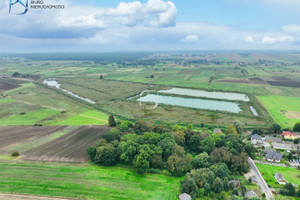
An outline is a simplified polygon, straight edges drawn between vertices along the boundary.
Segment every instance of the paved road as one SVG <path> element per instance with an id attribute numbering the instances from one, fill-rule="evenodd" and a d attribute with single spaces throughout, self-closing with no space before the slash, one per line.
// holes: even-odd
<path id="1" fill-rule="evenodd" d="M 247 161 L 250 166 L 250 167 L 253 172 L 255 176 L 259 186 L 261 190 L 265 193 L 267 200 L 273 200 L 274 198 L 273 194 L 265 181 L 255 164 L 253 160 L 249 157 Z"/>

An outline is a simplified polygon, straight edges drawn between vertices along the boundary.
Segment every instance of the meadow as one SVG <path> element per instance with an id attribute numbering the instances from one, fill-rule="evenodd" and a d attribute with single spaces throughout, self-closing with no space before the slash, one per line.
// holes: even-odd
<path id="1" fill-rule="evenodd" d="M 260 164 L 256 164 L 262 175 L 268 184 L 275 188 L 280 186 L 277 182 L 274 176 L 277 172 L 281 173 L 288 182 L 295 184 L 300 185 L 300 171 L 294 168 L 282 167 L 268 165 Z"/>
<path id="2" fill-rule="evenodd" d="M 300 98 L 284 96 L 258 96 L 259 100 L 265 105 L 267 109 L 270 113 L 274 120 L 283 127 L 287 127 L 292 128 L 298 122 L 300 122 Z M 291 111 L 295 113 L 296 113 L 296 115 L 292 116 L 288 116 Z"/>
<path id="3" fill-rule="evenodd" d="M 96 199 L 118 200 L 125 199 L 149 199 L 174 200 L 178 198 L 179 187 L 181 178 L 170 177 L 160 174 L 148 174 L 140 175 L 131 169 L 120 166 L 108 167 L 97 166 L 89 163 L 81 165 L 71 164 L 66 164 L 44 163 L 24 161 L 8 159 L 7 157 L 0 157 L 0 192 L 37 195 L 60 197 Z"/>
<path id="4" fill-rule="evenodd" d="M 51 88 L 47 88 L 42 85 L 30 83 L 27 83 L 17 88 L 5 92 L 6 97 L 0 98 L 0 125 L 33 125 L 37 124 L 42 125 L 103 125 L 107 124 L 108 115 L 100 110 L 97 110 L 86 104 L 57 91 Z"/>
<path id="5" fill-rule="evenodd" d="M 163 121 L 178 122 L 184 124 L 193 123 L 199 125 L 203 123 L 208 126 L 216 126 L 225 127 L 237 119 L 243 122 L 246 128 L 261 127 L 267 127 L 276 122 L 285 127 L 291 127 L 296 119 L 279 120 L 285 116 L 273 113 L 264 101 L 258 102 L 256 96 L 279 96 L 287 99 L 291 97 L 300 98 L 300 89 L 299 85 L 300 75 L 299 67 L 297 63 L 299 58 L 297 54 L 257 53 L 242 54 L 234 53 L 202 54 L 183 54 L 175 53 L 167 56 L 163 55 L 150 54 L 132 55 L 119 53 L 121 54 L 110 54 L 88 55 L 72 54 L 65 56 L 71 60 L 63 60 L 61 55 L 35 55 L 26 55 L 24 61 L 1 61 L 0 75 L 8 75 L 17 71 L 23 74 L 29 74 L 41 78 L 33 83 L 24 84 L 24 80 L 13 80 L 19 82 L 12 82 L 8 79 L 3 80 L 7 84 L 18 84 L 22 86 L 5 92 L 10 100 L 0 99 L 0 105 L 3 109 L 0 113 L 0 117 L 15 117 L 19 114 L 16 110 L 24 112 L 36 111 L 45 108 L 51 108 L 60 112 L 53 115 L 49 113 L 41 119 L 36 119 L 35 123 L 46 125 L 85 125 L 89 124 L 100 125 L 104 124 L 105 116 L 111 113 L 121 119 Z M 129 101 L 126 99 L 149 89 L 156 91 L 174 86 L 188 88 L 246 93 L 251 99 L 250 104 L 242 104 L 241 107 L 243 111 L 237 114 L 197 109 L 192 109 L 176 106 L 159 105 L 157 109 L 149 110 L 152 105 L 147 103 L 140 106 L 134 99 Z M 96 105 L 89 105 L 52 88 L 44 86 L 41 81 L 46 78 L 56 78 L 62 87 L 91 100 L 96 101 Z M 251 104 L 258 112 L 260 117 L 254 117 L 249 108 Z M 89 112 L 97 112 L 96 116 L 89 116 Z M 4 123 L 13 125 L 13 121 Z M 5 108 L 8 104 L 12 108 Z M 104 79 L 99 79 L 101 74 Z"/>

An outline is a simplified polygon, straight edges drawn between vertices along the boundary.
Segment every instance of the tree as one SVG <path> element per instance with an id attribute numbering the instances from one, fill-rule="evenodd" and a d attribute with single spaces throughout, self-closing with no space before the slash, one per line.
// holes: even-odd
<path id="1" fill-rule="evenodd" d="M 201 148 L 203 151 L 208 153 L 209 154 L 212 152 L 216 145 L 216 144 L 213 138 L 211 137 L 206 137 L 205 139 L 201 141 Z"/>
<path id="2" fill-rule="evenodd" d="M 97 148 L 96 154 L 94 158 L 94 160 L 95 162 L 106 166 L 110 166 L 116 164 L 116 159 L 117 151 L 115 147 L 111 144 L 106 144 L 105 146 L 101 146 Z"/>
<path id="3" fill-rule="evenodd" d="M 195 198 L 197 195 L 198 190 L 198 186 L 196 184 L 195 180 L 191 178 L 190 178 L 186 180 L 182 183 L 181 187 L 181 191 L 182 193 L 186 193 L 189 194 Z"/>
<path id="4" fill-rule="evenodd" d="M 150 168 L 150 162 L 152 158 L 153 152 L 150 148 L 149 145 L 143 145 L 139 148 L 139 152 L 140 152 L 136 158 L 135 163 L 134 161 L 134 166 L 136 167 L 138 172 L 140 173 L 144 173 L 149 172 Z"/>
<path id="5" fill-rule="evenodd" d="M 222 178 L 221 180 L 218 176 L 214 181 L 212 185 L 212 188 L 215 193 L 219 193 L 223 191 L 224 189 L 224 184 L 222 180 Z"/>
<path id="6" fill-rule="evenodd" d="M 113 115 L 109 115 L 108 124 L 109 126 L 114 127 L 118 124 L 116 122 Z"/>
<path id="7" fill-rule="evenodd" d="M 243 200 L 245 198 L 238 196 L 238 192 L 239 191 L 235 190 L 237 194 L 236 194 L 230 199 L 233 200 Z M 237 196 L 236 197 L 236 195 L 237 195 Z"/>
<path id="8" fill-rule="evenodd" d="M 281 133 L 281 126 L 278 124 L 273 124 L 270 128 L 270 132 L 276 134 Z"/>
<path id="9" fill-rule="evenodd" d="M 222 163 L 218 164 L 216 164 L 211 166 L 210 169 L 214 172 L 215 176 L 220 178 L 224 180 L 226 178 L 230 178 L 230 172 L 226 164 Z"/>
<path id="10" fill-rule="evenodd" d="M 245 196 L 245 194 L 247 191 L 247 190 L 246 186 L 242 186 L 241 189 L 242 195 Z"/>
<path id="11" fill-rule="evenodd" d="M 193 159 L 192 164 L 192 165 L 194 169 L 205 168 L 209 167 L 211 164 L 210 158 L 209 155 L 205 152 L 203 153 L 202 153 L 198 155 Z"/>
<path id="12" fill-rule="evenodd" d="M 129 128 L 133 128 L 133 123 L 129 121 L 124 121 L 117 127 L 123 132 L 124 132 L 128 130 Z"/>
<path id="13" fill-rule="evenodd" d="M 211 156 L 210 154 L 212 160 L 218 163 L 219 162 L 225 163 L 228 164 L 231 160 L 232 155 L 230 151 L 225 147 L 224 146 L 222 147 L 217 149 L 213 149 L 215 150 L 211 153 Z"/>
<path id="14" fill-rule="evenodd" d="M 101 73 L 100 78 L 101 79 L 103 79 L 103 75 Z"/>
<path id="15" fill-rule="evenodd" d="M 134 125 L 133 127 L 135 131 L 137 134 L 141 134 L 148 131 L 151 131 L 146 122 L 142 120 L 138 120 Z"/>
<path id="16" fill-rule="evenodd" d="M 191 136 L 189 142 L 188 141 L 188 146 L 190 149 L 191 150 L 198 153 L 201 151 L 200 146 L 201 146 L 202 136 L 200 134 L 196 134 L 196 135 Z"/>
<path id="17" fill-rule="evenodd" d="M 191 172 L 186 174 L 186 178 L 189 177 L 193 178 L 196 182 L 196 183 L 199 188 L 203 188 L 206 182 L 207 183 L 210 185 L 212 184 L 216 176 L 215 175 L 213 171 L 208 168 L 200 168 L 202 169 L 191 170 Z"/>
<path id="18" fill-rule="evenodd" d="M 233 125 L 236 129 L 239 135 L 241 135 L 243 131 L 243 125 L 239 120 L 235 120 L 233 124 Z"/>
<path id="19" fill-rule="evenodd" d="M 112 129 L 108 132 L 100 137 L 103 138 L 108 142 L 108 143 L 114 141 L 114 140 L 118 140 L 119 141 L 121 136 L 120 132 L 115 128 Z"/>
<path id="20" fill-rule="evenodd" d="M 295 196 L 296 192 L 295 187 L 292 185 L 294 184 L 288 183 L 284 186 L 284 190 L 281 190 L 280 193 L 287 196 Z"/>
<path id="21" fill-rule="evenodd" d="M 300 132 L 300 122 L 299 122 L 295 124 L 293 128 L 293 131 L 296 132 Z"/>
<path id="22" fill-rule="evenodd" d="M 97 151 L 98 150 L 94 147 L 89 147 L 87 150 L 87 152 L 89 156 L 91 161 L 93 161 Z"/>
<path id="23" fill-rule="evenodd" d="M 206 196 L 210 193 L 211 189 L 211 188 L 210 184 L 206 183 L 204 185 L 204 195 Z"/>
<path id="24" fill-rule="evenodd" d="M 168 166 L 168 170 L 175 176 L 182 176 L 188 171 L 192 168 L 191 161 L 192 163 L 192 156 L 188 154 L 186 156 L 183 147 L 177 146 L 175 146 L 173 152 L 173 153 L 168 159 L 168 163 L 167 161 Z"/>
<path id="25" fill-rule="evenodd" d="M 19 77 L 21 74 L 18 72 L 14 72 L 12 75 L 12 77 Z"/>
<path id="26" fill-rule="evenodd" d="M 138 148 L 140 145 L 141 136 L 139 136 L 135 134 L 128 134 L 122 137 L 123 142 L 122 140 L 120 144 L 119 145 L 120 159 L 124 162 L 131 165 L 135 157 L 138 153 Z"/>
<path id="27" fill-rule="evenodd" d="M 227 127 L 226 134 L 228 135 L 232 134 L 230 135 L 238 135 L 238 133 L 235 126 L 231 125 Z"/>
<path id="28" fill-rule="evenodd" d="M 166 134 L 161 135 L 161 139 L 159 143 L 158 144 L 158 148 L 159 146 L 162 150 L 162 157 L 164 161 L 168 160 L 168 157 L 172 154 L 173 148 L 176 144 L 174 137 L 174 136 L 169 133 L 164 133 Z"/>

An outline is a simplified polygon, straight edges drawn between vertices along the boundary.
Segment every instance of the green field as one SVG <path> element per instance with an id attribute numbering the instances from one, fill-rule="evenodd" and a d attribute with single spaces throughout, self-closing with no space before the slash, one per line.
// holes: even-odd
<path id="1" fill-rule="evenodd" d="M 97 111 L 91 110 L 86 112 L 85 112 L 75 116 L 70 117 L 64 120 L 53 124 L 54 125 L 103 125 L 107 124 L 108 119 L 108 115 L 104 113 Z"/>
<path id="2" fill-rule="evenodd" d="M 282 126 L 283 127 L 287 127 L 292 128 L 296 124 L 294 123 L 300 122 L 300 116 L 299 119 L 292 119 L 287 117 L 284 113 L 287 111 L 295 111 L 300 113 L 300 98 L 283 96 L 259 96 L 259 100 L 264 104 L 276 122 Z"/>
<path id="3" fill-rule="evenodd" d="M 10 117 L 6 117 L 6 118 L 0 120 L 0 125 L 23 125 L 32 125 L 47 117 L 55 115 L 61 112 L 58 112 L 60 111 L 50 108 L 44 108 L 34 111 L 27 112 L 25 113 L 21 113 Z"/>
<path id="4" fill-rule="evenodd" d="M 108 115 L 98 110 L 91 110 L 91 107 L 77 100 L 67 96 L 52 89 L 30 83 L 6 92 L 7 97 L 0 99 L 0 125 L 32 125 L 36 124 L 49 125 L 103 125 L 107 123 Z"/>
<path id="5" fill-rule="evenodd" d="M 120 167 L 103 167 L 90 164 L 81 165 L 57 164 L 52 164 L 33 162 L 26 162 L 8 159 L 2 155 L 0 158 L 0 192 L 17 193 L 22 194 L 39 195 L 63 197 L 77 198 L 96 199 L 118 200 L 125 199 L 140 199 L 167 200 L 178 199 L 179 187 L 181 178 L 170 177 L 163 175 L 152 175 L 148 174 L 142 175 L 136 174 L 132 169 Z"/>
<path id="6" fill-rule="evenodd" d="M 295 184 L 300 185 L 300 171 L 294 168 L 281 167 L 268 165 L 260 164 L 256 164 L 258 168 L 263 176 L 267 183 L 274 187 L 279 187 L 279 184 L 277 183 L 275 178 L 274 175 L 276 172 L 280 172 L 288 182 Z"/>
<path id="7" fill-rule="evenodd" d="M 14 99 L 4 98 L 5 99 L 0 99 L 0 104 L 5 104 L 16 101 Z"/>
<path id="8" fill-rule="evenodd" d="M 110 53 L 109 54 L 93 56 L 87 55 L 90 60 L 85 58 L 81 55 L 77 55 L 71 59 L 73 55 L 65 55 L 67 60 L 55 59 L 55 55 L 50 55 L 51 59 L 44 55 L 29 56 L 30 58 L 20 62 L 14 60 L 1 62 L 0 75 L 8 75 L 18 71 L 23 74 L 36 75 L 40 78 L 32 82 L 26 82 L 8 78 L 1 80 L 7 83 L 24 84 L 20 87 L 4 92 L 8 99 L 15 99 L 16 102 L 0 102 L 0 122 L 3 117 L 9 117 L 18 113 L 38 110 L 42 108 L 52 108 L 62 112 L 53 116 L 49 116 L 35 123 L 46 125 L 61 124 L 72 125 L 80 122 L 80 125 L 93 124 L 103 124 L 94 117 L 83 117 L 82 114 L 91 110 L 113 114 L 121 119 L 162 121 L 179 122 L 183 124 L 202 124 L 223 127 L 227 126 L 237 119 L 243 122 L 246 128 L 267 127 L 276 121 L 284 127 L 291 127 L 296 120 L 287 118 L 266 105 L 271 115 L 257 102 L 255 96 L 284 96 L 300 98 L 300 87 L 294 83 L 300 81 L 300 73 L 298 64 L 299 54 L 259 53 L 251 53 L 246 55 L 237 53 L 228 53 L 206 54 L 198 53 L 191 55 L 176 53 L 165 56 L 156 53 L 154 57 L 147 54 L 139 55 L 135 53 L 126 55 Z M 251 97 L 251 103 L 242 103 L 241 107 L 243 111 L 237 114 L 187 108 L 175 106 L 159 105 L 157 109 L 147 110 L 148 104 L 141 107 L 135 100 L 128 101 L 127 98 L 138 94 L 145 90 L 157 90 L 174 87 L 174 86 L 198 89 L 226 91 L 245 93 Z M 42 85 L 42 81 L 47 78 L 56 78 L 63 88 L 67 89 L 81 96 L 98 102 L 93 106 L 64 94 L 60 91 Z M 259 117 L 254 117 L 249 109 L 250 105 L 254 106 L 259 113 Z M 286 88 L 282 81 L 286 80 L 291 84 Z M 103 75 L 104 79 L 100 81 L 100 75 Z M 278 85 L 269 83 L 278 81 Z M 84 60 L 77 60 L 79 56 Z M 274 120 L 269 116 L 273 115 Z M 11 108 L 7 108 L 8 103 Z M 281 105 L 282 101 L 277 103 Z"/>

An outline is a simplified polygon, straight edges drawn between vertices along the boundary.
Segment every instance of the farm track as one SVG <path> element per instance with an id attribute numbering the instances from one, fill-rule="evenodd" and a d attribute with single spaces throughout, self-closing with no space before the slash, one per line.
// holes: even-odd
<path id="1" fill-rule="evenodd" d="M 46 197 L 30 195 L 22 195 L 12 194 L 0 193 L 0 199 L 3 200 L 68 200 L 69 198 L 68 199 L 64 198 L 60 198 Z M 74 199 L 73 197 L 72 199 Z"/>
<path id="2" fill-rule="evenodd" d="M 111 127 L 99 126 L 82 126 L 77 129 L 54 140 L 48 143 L 39 146 L 24 152 L 24 160 L 38 161 L 55 162 L 73 162 L 77 163 L 84 162 L 88 161 L 89 158 L 86 149 L 94 144 L 97 139 L 102 135 L 106 133 Z"/>
<path id="3" fill-rule="evenodd" d="M 101 121 L 107 122 L 107 120 L 104 120 L 99 118 L 88 116 L 89 115 L 80 114 L 80 116 L 87 117 L 88 118 L 95 119 Z"/>

